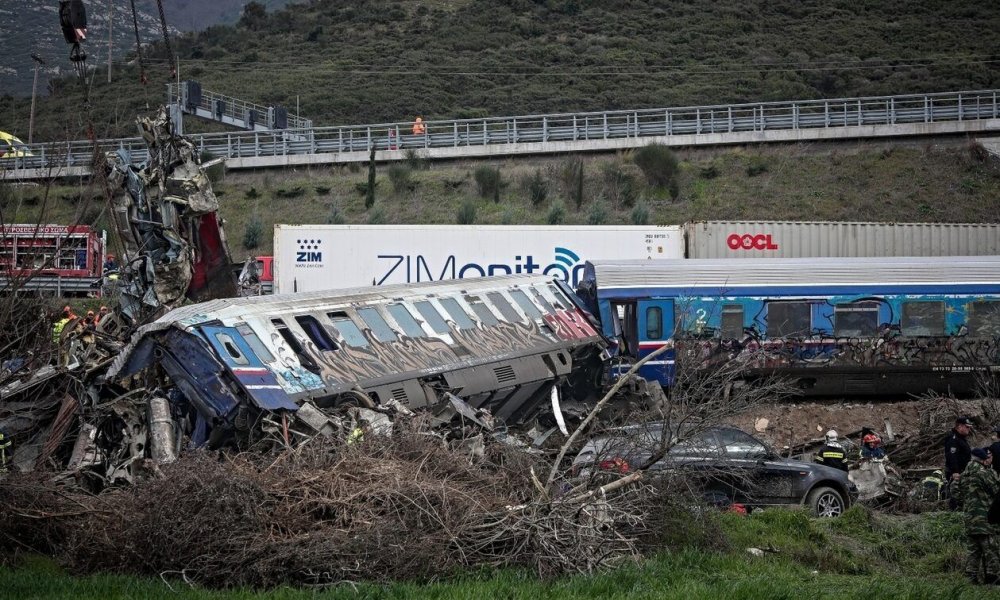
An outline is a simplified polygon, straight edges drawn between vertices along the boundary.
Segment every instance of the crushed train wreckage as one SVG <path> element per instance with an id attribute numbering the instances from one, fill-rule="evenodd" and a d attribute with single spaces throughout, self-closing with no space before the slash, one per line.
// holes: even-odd
<path id="1" fill-rule="evenodd" d="M 131 481 L 158 463 L 171 462 L 184 447 L 250 447 L 257 443 L 292 444 L 312 436 L 386 431 L 392 416 L 428 412 L 438 425 L 455 421 L 517 444 L 511 430 L 525 433 L 524 441 L 538 445 L 595 401 L 608 386 L 607 342 L 566 287 L 550 278 L 533 276 L 495 278 L 280 296 L 238 298 L 216 197 L 192 142 L 171 133 L 167 114 L 162 110 L 153 118 L 138 119 L 139 131 L 149 147 L 149 159 L 135 166 L 127 150 L 106 155 L 105 173 L 121 252 L 117 277 L 103 281 L 109 297 L 118 301 L 118 311 L 90 329 L 79 319 L 68 324 L 58 339 L 58 363 L 21 371 L 0 388 L 0 427 L 14 438 L 13 468 L 22 471 L 46 468 L 71 473 L 99 487 Z M 623 392 L 642 402 L 661 401 L 663 390 L 638 378 Z"/>

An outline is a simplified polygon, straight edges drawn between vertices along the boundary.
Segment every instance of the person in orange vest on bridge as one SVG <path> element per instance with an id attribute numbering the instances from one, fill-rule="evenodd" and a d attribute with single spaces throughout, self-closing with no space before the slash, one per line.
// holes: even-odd
<path id="1" fill-rule="evenodd" d="M 412 133 L 415 135 L 422 135 L 426 133 L 426 127 L 423 122 L 422 117 L 418 116 L 415 119 L 412 129 Z"/>

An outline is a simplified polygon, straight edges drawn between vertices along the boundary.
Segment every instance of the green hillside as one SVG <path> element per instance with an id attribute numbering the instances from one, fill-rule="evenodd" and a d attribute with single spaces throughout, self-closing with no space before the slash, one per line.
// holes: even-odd
<path id="1" fill-rule="evenodd" d="M 1000 87 L 1000 3 L 971 0 L 900 0 L 896 2 L 828 0 L 663 1 L 653 0 L 438 0 L 390 1 L 316 0 L 269 13 L 261 4 L 250 4 L 237 26 L 218 26 L 176 38 L 172 47 L 180 54 L 181 77 L 200 80 L 205 88 L 263 103 L 294 107 L 298 98 L 302 113 L 320 125 L 410 120 L 416 115 L 445 118 L 935 91 Z M 134 134 L 133 114 L 162 102 L 169 71 L 161 45 L 155 43 L 146 59 L 150 83 L 141 87 L 135 66 L 122 66 L 112 85 L 96 76 L 86 106 L 81 85 L 71 78 L 53 82 L 52 95 L 39 101 L 36 139 L 82 138 L 92 124 L 96 136 Z M 0 98 L 0 128 L 21 132 L 27 127 L 28 100 Z"/>
<path id="2" fill-rule="evenodd" d="M 985 156 L 976 144 L 954 142 L 948 146 L 873 144 L 792 145 L 680 152 L 678 196 L 675 200 L 667 190 L 650 186 L 633 162 L 633 153 L 534 159 L 380 165 L 377 171 L 376 202 L 369 210 L 365 206 L 366 166 L 304 170 L 279 170 L 225 173 L 215 183 L 234 258 L 271 253 L 271 231 L 274 224 L 356 223 L 627 224 L 679 224 L 687 221 L 723 219 L 955 222 L 997 222 L 1000 211 L 1000 161 Z M 104 228 L 109 224 L 98 186 L 80 187 L 9 187 L 0 209 L 7 222 L 50 222 L 96 222 Z M 499 196 L 489 187 L 481 195 L 476 175 L 499 168 Z M 258 247 L 248 248 L 243 245 L 252 222 L 259 224 Z M 583 164 L 582 189 L 576 167 Z M 577 206 L 578 190 L 583 189 L 582 202 Z"/>

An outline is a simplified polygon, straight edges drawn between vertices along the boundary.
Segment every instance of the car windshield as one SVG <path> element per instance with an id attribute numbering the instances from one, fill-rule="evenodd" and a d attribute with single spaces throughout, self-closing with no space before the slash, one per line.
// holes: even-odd
<path id="1" fill-rule="evenodd" d="M 770 453 L 766 445 L 747 434 L 737 429 L 718 429 L 718 436 L 722 448 L 728 458 L 751 459 L 766 458 Z"/>

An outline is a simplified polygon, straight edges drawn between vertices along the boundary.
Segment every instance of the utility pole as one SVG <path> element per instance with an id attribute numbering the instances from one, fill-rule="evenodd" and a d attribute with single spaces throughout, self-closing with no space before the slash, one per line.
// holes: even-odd
<path id="1" fill-rule="evenodd" d="M 113 27 L 113 0 L 108 0 L 108 29 L 109 27 L 108 36 L 108 83 L 110 84 L 112 80 L 112 49 L 113 39 L 112 35 Z"/>
<path id="2" fill-rule="evenodd" d="M 45 61 L 36 54 L 32 52 L 31 57 L 35 62 L 32 98 L 29 122 L 28 143 L 29 144 L 33 143 L 33 132 L 34 118 L 36 102 L 37 86 L 39 70 L 40 66 L 44 65 Z"/>

